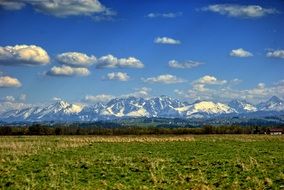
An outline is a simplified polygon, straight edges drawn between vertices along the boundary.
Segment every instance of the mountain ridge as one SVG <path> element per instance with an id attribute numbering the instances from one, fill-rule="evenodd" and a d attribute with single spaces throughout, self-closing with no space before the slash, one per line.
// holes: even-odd
<path id="1" fill-rule="evenodd" d="M 272 115 L 276 112 L 284 112 L 284 101 L 275 96 L 271 97 L 269 100 L 256 105 L 251 104 L 244 100 L 233 100 L 228 103 L 224 103 L 205 100 L 197 101 L 191 104 L 180 100 L 162 95 L 164 96 L 155 97 L 147 99 L 138 97 L 115 98 L 105 103 L 100 102 L 93 105 L 84 106 L 76 104 L 72 104 L 61 100 L 46 106 L 39 106 L 13 110 L 8 111 L 0 114 L 0 121 L 9 122 L 29 121 L 29 122 L 52 121 L 88 121 L 109 120 L 119 118 L 124 118 L 153 117 L 176 118 L 211 118 L 219 116 L 234 115 L 240 115 L 244 116 L 249 115 L 257 115 L 261 112 L 261 115 Z"/>

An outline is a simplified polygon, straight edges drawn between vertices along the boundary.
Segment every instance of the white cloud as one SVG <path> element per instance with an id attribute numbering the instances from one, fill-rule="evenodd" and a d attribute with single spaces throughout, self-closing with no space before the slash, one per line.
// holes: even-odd
<path id="1" fill-rule="evenodd" d="M 4 102 L 0 102 L 0 113 L 1 113 L 11 110 L 18 110 L 23 109 L 29 107 L 31 107 L 31 105 L 19 102 L 11 102 L 8 101 Z"/>
<path id="2" fill-rule="evenodd" d="M 22 94 L 16 97 L 10 95 L 6 96 L 1 99 L 2 102 L 24 102 L 25 101 L 27 96 L 25 95 L 27 94 Z"/>
<path id="3" fill-rule="evenodd" d="M 64 66 L 60 67 L 55 66 L 51 68 L 51 70 L 46 73 L 47 75 L 54 76 L 76 76 L 74 75 L 83 76 L 87 76 L 91 73 L 90 72 L 87 68 L 74 68 L 69 66 L 63 65 Z"/>
<path id="4" fill-rule="evenodd" d="M 273 50 L 275 51 L 271 51 L 267 52 L 266 56 L 268 57 L 277 58 L 282 58 L 283 60 L 284 56 L 284 50 Z"/>
<path id="5" fill-rule="evenodd" d="M 192 100 L 192 101 L 197 100 L 210 100 L 221 101 L 221 102 L 225 101 L 229 101 L 233 99 L 243 99 L 253 103 L 258 103 L 262 101 L 265 101 L 274 95 L 281 97 L 284 97 L 284 80 L 278 82 L 272 85 L 268 86 L 263 83 L 258 83 L 255 87 L 247 89 L 235 89 L 230 85 L 236 81 L 239 82 L 241 81 L 238 78 L 237 80 L 233 79 L 226 83 L 222 82 L 217 83 L 220 85 L 205 85 L 208 84 L 212 84 L 216 80 L 201 80 L 201 83 L 197 83 L 193 82 L 191 88 L 187 90 L 181 90 L 177 89 L 173 91 L 179 96 L 183 98 L 188 98 Z M 195 81 L 199 81 L 199 79 Z"/>
<path id="6" fill-rule="evenodd" d="M 197 92 L 207 92 L 210 90 L 207 87 L 207 85 L 220 85 L 220 86 L 228 83 L 227 82 L 226 80 L 220 80 L 213 76 L 207 75 L 204 76 L 192 82 L 192 89 Z"/>
<path id="7" fill-rule="evenodd" d="M 158 18 L 156 17 L 165 18 L 175 18 L 181 16 L 182 16 L 182 12 L 170 12 L 166 13 L 150 13 L 146 15 L 146 17 L 151 18 Z"/>
<path id="8" fill-rule="evenodd" d="M 143 87 L 139 88 L 136 88 L 134 89 L 135 91 L 131 93 L 121 96 L 124 97 L 131 97 L 131 96 L 135 97 L 139 97 L 146 98 L 150 97 L 150 93 L 152 90 L 151 88 Z"/>
<path id="9" fill-rule="evenodd" d="M 31 105 L 24 103 L 22 103 L 26 100 L 26 96 L 25 94 L 22 94 L 16 97 L 12 96 L 6 96 L 2 98 L 0 98 L 0 113 L 2 113 L 11 110 L 16 110 L 23 109 L 29 107 L 31 107 Z M 22 96 L 24 95 L 25 97 L 23 100 Z"/>
<path id="10" fill-rule="evenodd" d="M 42 1 L 39 3 L 31 3 L 34 5 L 35 9 L 41 12 L 53 15 L 59 17 L 64 17 L 74 15 L 74 16 L 79 15 L 91 15 L 95 13 L 101 13 L 107 10 L 106 9 L 98 0 L 85 0 L 81 1 L 75 0 L 54 0 L 52 1 Z"/>
<path id="11" fill-rule="evenodd" d="M 227 4 L 217 4 L 213 5 L 210 5 L 201 9 L 204 11 L 209 11 L 221 14 L 222 15 L 226 15 L 232 17 L 251 18 L 258 18 L 271 14 L 275 14 L 279 12 L 275 9 L 271 8 L 264 8 L 258 5 L 245 5 Z"/>
<path id="12" fill-rule="evenodd" d="M 18 10 L 22 9 L 25 5 L 25 3 L 21 2 L 13 1 L 5 0 L 1 0 L 0 3 L 0 7 L 1 5 L 4 9 L 9 10 Z"/>
<path id="13" fill-rule="evenodd" d="M 273 95 L 280 96 L 278 97 L 283 97 L 284 93 L 284 84 L 283 80 L 281 81 L 279 81 L 273 85 L 267 86 L 263 83 L 258 83 L 256 87 L 249 89 L 241 90 L 238 92 L 241 97 L 243 97 L 243 99 L 246 99 L 253 102 L 262 101 L 266 100 L 272 96 Z"/>
<path id="14" fill-rule="evenodd" d="M 202 77 L 193 82 L 193 84 L 198 84 L 213 85 L 220 85 L 225 84 L 228 82 L 225 80 L 220 80 L 213 76 L 207 75 L 206 75 Z"/>
<path id="15" fill-rule="evenodd" d="M 107 102 L 115 98 L 135 97 L 148 98 L 150 97 L 150 93 L 152 90 L 151 88 L 143 87 L 139 88 L 135 88 L 134 91 L 128 94 L 124 94 L 116 97 L 112 95 L 106 94 L 91 95 L 87 95 L 85 96 L 83 101 L 86 102 L 90 103 Z"/>
<path id="16" fill-rule="evenodd" d="M 5 96 L 2 100 L 2 101 L 9 102 L 14 102 L 16 99 L 12 96 Z"/>
<path id="17" fill-rule="evenodd" d="M 51 15 L 58 17 L 76 16 L 81 15 L 89 16 L 96 15 L 94 16 L 101 15 L 106 16 L 110 15 L 111 11 L 99 2 L 99 0 L 12 0 L 14 1 L 8 0 L 1 0 L 0 2 L 0 6 L 1 6 L 6 9 L 11 10 L 18 10 L 22 8 L 26 5 L 31 5 L 36 11 Z"/>
<path id="18" fill-rule="evenodd" d="M 144 66 L 142 62 L 138 59 L 134 57 L 123 58 L 119 58 L 112 56 L 114 55 L 108 54 L 110 55 L 103 56 L 98 59 L 96 65 L 97 68 L 143 68 Z"/>
<path id="19" fill-rule="evenodd" d="M 166 75 L 160 75 L 156 77 L 150 77 L 145 79 L 143 78 L 141 79 L 145 82 L 152 83 L 160 83 L 167 84 L 182 83 L 187 81 L 181 78 L 179 78 L 176 76 L 168 74 L 164 74 Z"/>
<path id="20" fill-rule="evenodd" d="M 178 40 L 172 38 L 166 37 L 158 37 L 154 39 L 154 43 L 161 44 L 178 45 L 182 43 Z"/>
<path id="21" fill-rule="evenodd" d="M 108 73 L 106 77 L 105 78 L 109 80 L 113 80 L 124 81 L 128 81 L 130 77 L 129 76 L 127 73 L 119 72 L 111 72 L 113 73 Z"/>
<path id="22" fill-rule="evenodd" d="M 180 69 L 189 69 L 200 66 L 201 65 L 205 63 L 189 60 L 184 62 L 180 62 L 176 60 L 170 60 L 168 63 L 169 67 Z"/>
<path id="23" fill-rule="evenodd" d="M 254 55 L 248 51 L 245 50 L 241 48 L 237 48 L 239 49 L 234 49 L 230 52 L 230 56 L 239 57 L 249 57 Z"/>
<path id="24" fill-rule="evenodd" d="M 4 88 L 15 87 L 21 87 L 21 82 L 16 78 L 15 78 L 8 76 L 1 76 L 0 79 L 0 88 Z"/>
<path id="25" fill-rule="evenodd" d="M 90 95 L 86 95 L 84 99 L 85 102 L 95 103 L 102 102 L 107 102 L 114 98 L 114 96 L 105 94 L 100 94 L 98 95 L 94 95 L 96 96 Z"/>
<path id="26" fill-rule="evenodd" d="M 53 97 L 52 100 L 55 101 L 60 101 L 63 100 L 59 97 Z"/>
<path id="27" fill-rule="evenodd" d="M 57 60 L 62 64 L 63 64 L 75 67 L 87 67 L 91 65 L 96 62 L 96 57 L 93 55 L 89 56 L 85 54 L 78 52 L 67 52 L 57 55 Z"/>
<path id="28" fill-rule="evenodd" d="M 34 45 L 17 45 L 13 46 L 6 46 L 4 47 L 0 46 L 0 64 L 8 66 L 15 65 L 44 65 L 49 63 L 50 59 L 46 51 L 42 48 L 38 46 Z"/>

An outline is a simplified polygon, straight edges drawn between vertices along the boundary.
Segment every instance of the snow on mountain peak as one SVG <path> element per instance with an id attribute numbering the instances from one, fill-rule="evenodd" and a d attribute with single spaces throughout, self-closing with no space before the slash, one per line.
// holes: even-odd
<path id="1" fill-rule="evenodd" d="M 51 107 L 61 109 L 68 107 L 70 104 L 68 102 L 61 100 L 59 101 L 58 101 L 50 105 Z"/>
<path id="2" fill-rule="evenodd" d="M 257 105 L 258 109 L 262 111 L 280 111 L 284 110 L 284 101 L 275 96 L 271 97 L 268 101 L 264 102 L 263 102 Z"/>
<path id="3" fill-rule="evenodd" d="M 283 103 L 283 101 L 279 98 L 276 96 L 272 96 L 268 101 L 268 102 L 275 103 Z"/>
<path id="4" fill-rule="evenodd" d="M 257 108 L 251 104 L 244 100 L 232 100 L 228 105 L 232 108 L 236 110 L 239 113 L 249 112 L 253 112 L 257 111 Z"/>
<path id="5" fill-rule="evenodd" d="M 0 113 L 0 120 L 9 122 L 18 121 L 93 121 L 103 119 L 110 119 L 120 117 L 156 117 L 185 118 L 183 117 L 189 118 L 194 117 L 196 118 L 211 117 L 229 114 L 247 114 L 259 111 L 266 112 L 284 111 L 284 102 L 280 99 L 276 97 L 272 97 L 266 102 L 261 103 L 257 107 L 243 100 L 234 100 L 228 103 L 228 104 L 210 101 L 197 101 L 191 104 L 166 96 L 161 96 L 147 99 L 132 97 L 117 98 L 113 99 L 106 103 L 99 103 L 89 106 L 85 106 L 78 104 L 71 104 L 65 101 L 59 101 L 47 106 L 29 107 L 28 108 L 11 110 L 6 112 Z"/>
<path id="6" fill-rule="evenodd" d="M 215 103 L 211 101 L 200 101 L 200 102 L 193 104 L 192 104 L 187 112 L 187 115 L 190 115 L 196 113 L 200 113 L 213 114 L 223 114 L 232 113 L 235 111 L 227 105 L 222 103 Z"/>
<path id="7" fill-rule="evenodd" d="M 84 107 L 85 106 L 74 104 L 69 105 L 67 108 L 66 106 L 66 111 L 64 112 L 69 113 L 77 113 L 81 112 Z"/>

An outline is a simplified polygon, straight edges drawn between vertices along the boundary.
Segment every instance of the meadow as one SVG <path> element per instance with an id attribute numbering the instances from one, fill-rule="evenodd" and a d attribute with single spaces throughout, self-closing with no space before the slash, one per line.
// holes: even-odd
<path id="1" fill-rule="evenodd" d="M 6 189 L 284 189 L 284 136 L 256 135 L 151 135 L 147 136 L 4 136 L 0 137 L 0 189 Z"/>

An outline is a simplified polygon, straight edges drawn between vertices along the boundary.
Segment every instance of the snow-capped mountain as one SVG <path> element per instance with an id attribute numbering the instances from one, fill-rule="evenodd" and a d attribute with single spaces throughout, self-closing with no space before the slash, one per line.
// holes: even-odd
<path id="1" fill-rule="evenodd" d="M 233 100 L 229 102 L 228 106 L 229 106 L 233 109 L 238 113 L 254 112 L 258 111 L 257 110 L 257 108 L 253 105 L 244 100 Z"/>
<path id="2" fill-rule="evenodd" d="M 148 112 L 143 107 L 145 103 L 145 100 L 141 98 L 130 97 L 128 98 L 116 98 L 112 100 L 109 101 L 106 105 L 106 107 L 101 114 L 107 116 L 112 116 L 121 117 L 125 116 L 136 117 L 149 116 Z"/>
<path id="3" fill-rule="evenodd" d="M 34 121 L 93 121 L 126 117 L 156 117 L 179 118 L 209 118 L 219 116 L 245 114 L 270 113 L 270 115 L 276 112 L 284 113 L 284 101 L 276 97 L 273 97 L 266 102 L 261 103 L 255 106 L 245 101 L 237 100 L 233 100 L 227 104 L 218 102 L 208 101 L 198 101 L 191 104 L 172 98 L 165 96 L 157 97 L 148 99 L 131 97 L 123 98 L 115 98 L 106 103 L 99 103 L 89 106 L 84 106 L 77 104 L 70 104 L 64 101 L 59 101 L 51 105 L 31 107 L 21 109 L 11 110 L 0 114 L 0 121 L 10 122 L 21 121 L 31 122 Z"/>
<path id="4" fill-rule="evenodd" d="M 101 103 L 97 103 L 97 104 L 89 106 L 87 106 L 83 107 L 83 108 L 80 113 L 79 115 L 78 113 L 78 120 L 81 121 L 94 121 L 98 120 L 101 114 L 101 110 L 105 110 L 104 109 L 106 106 L 105 105 Z"/>
<path id="5" fill-rule="evenodd" d="M 236 111 L 227 105 L 222 103 L 215 103 L 211 101 L 200 101 L 186 107 L 185 112 L 185 116 L 188 117 L 201 117 L 214 115 L 218 115 L 234 113 Z M 184 109 L 183 107 L 182 109 Z"/>
<path id="6" fill-rule="evenodd" d="M 101 113 L 102 116 L 129 117 L 175 117 L 180 116 L 180 113 L 175 109 L 179 107 L 185 106 L 183 103 L 176 99 L 173 99 L 169 97 L 165 96 L 164 96 L 154 98 L 150 99 L 138 98 L 133 97 L 123 98 L 117 98 L 112 100 L 107 103 L 105 109 L 102 110 Z"/>
<path id="7" fill-rule="evenodd" d="M 259 111 L 283 111 L 284 109 L 284 101 L 275 96 L 271 97 L 268 101 L 261 103 L 257 105 Z"/>
<path id="8" fill-rule="evenodd" d="M 33 107 L 27 108 L 20 110 L 13 110 L 3 113 L 0 118 L 3 120 L 8 121 L 53 121 L 53 120 L 57 121 L 72 120 L 76 120 L 75 118 L 73 119 L 72 118 L 82 111 L 83 107 L 79 105 L 74 104 L 70 104 L 64 101 L 59 101 L 55 103 L 44 107 L 37 106 L 39 107 Z"/>

